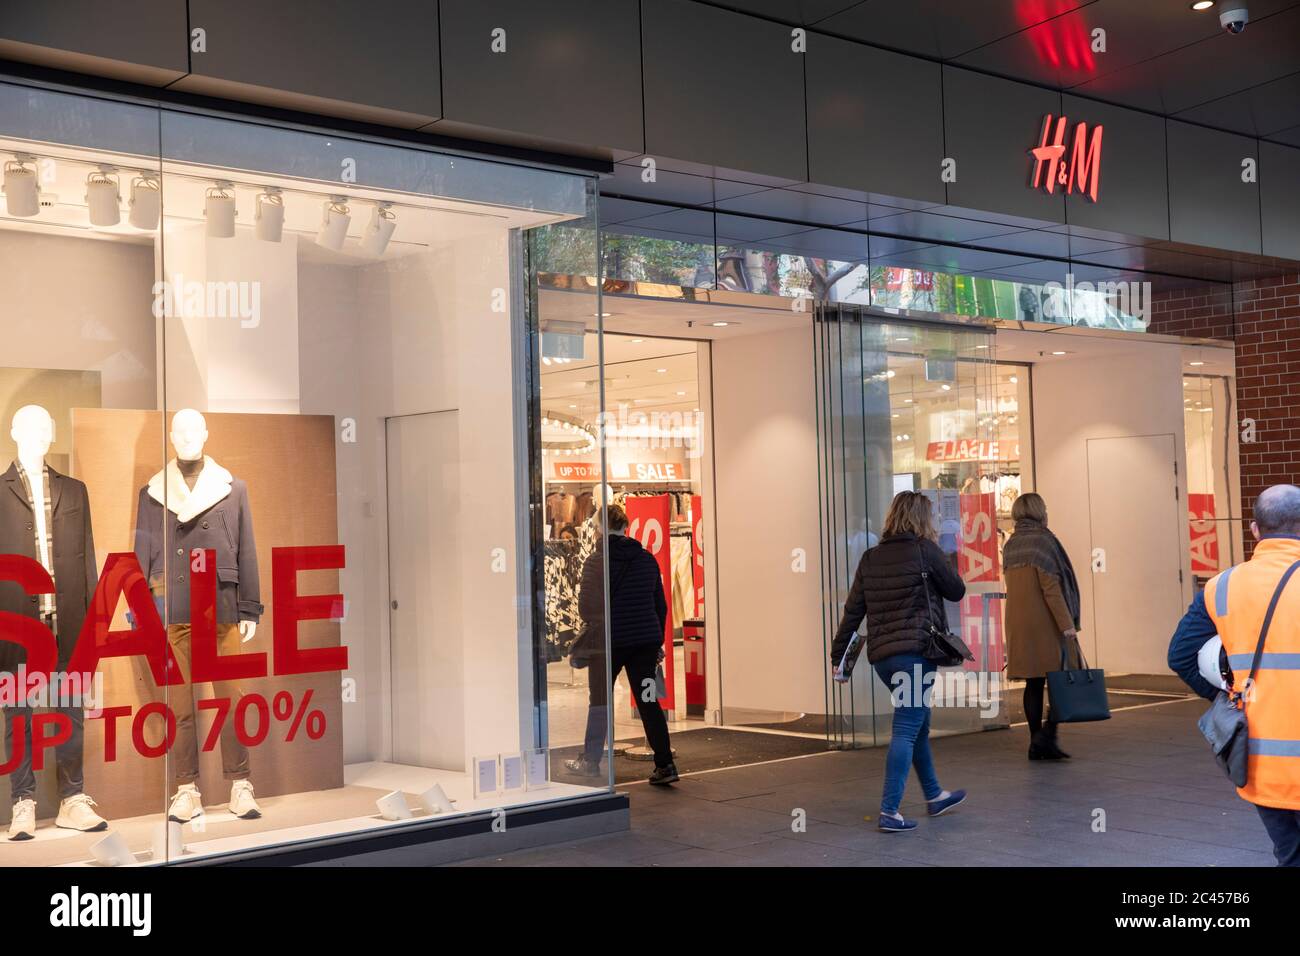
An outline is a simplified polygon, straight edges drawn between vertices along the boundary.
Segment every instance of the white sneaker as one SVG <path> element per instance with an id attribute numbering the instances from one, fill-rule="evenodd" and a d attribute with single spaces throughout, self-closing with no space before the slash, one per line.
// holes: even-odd
<path id="1" fill-rule="evenodd" d="M 7 838 L 12 841 L 20 841 L 33 839 L 35 835 L 36 823 L 36 802 L 32 799 L 20 799 L 14 805 Z"/>
<path id="2" fill-rule="evenodd" d="M 171 822 L 185 823 L 204 813 L 200 792 L 194 784 L 180 785 L 169 807 L 168 818 Z"/>
<path id="3" fill-rule="evenodd" d="M 108 828 L 107 822 L 91 809 L 97 804 L 89 796 L 83 793 L 61 800 L 55 826 L 87 832 L 101 831 Z"/>
<path id="4" fill-rule="evenodd" d="M 232 785 L 229 807 L 229 811 L 235 816 L 242 819 L 255 819 L 261 816 L 260 809 L 255 801 L 253 786 L 249 780 L 235 780 Z"/>

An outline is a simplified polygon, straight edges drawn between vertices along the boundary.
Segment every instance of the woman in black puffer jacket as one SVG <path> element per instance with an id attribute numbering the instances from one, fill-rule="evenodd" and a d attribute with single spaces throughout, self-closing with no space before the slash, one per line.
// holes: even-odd
<path id="1" fill-rule="evenodd" d="M 965 585 L 938 546 L 929 499 L 920 492 L 902 492 L 892 501 L 880 544 L 866 552 L 860 561 L 832 647 L 832 663 L 838 679 L 845 679 L 840 666 L 851 640 L 865 618 L 867 622 L 866 645 L 869 661 L 888 689 L 895 708 L 878 829 L 887 832 L 901 832 L 917 828 L 899 812 L 909 769 L 914 766 L 921 784 L 930 816 L 938 816 L 965 800 L 965 791 L 948 792 L 940 788 L 929 745 L 930 710 L 928 693 L 938 665 L 923 656 L 928 645 L 931 622 L 942 631 L 947 629 L 942 600 L 957 601 L 965 596 Z"/>

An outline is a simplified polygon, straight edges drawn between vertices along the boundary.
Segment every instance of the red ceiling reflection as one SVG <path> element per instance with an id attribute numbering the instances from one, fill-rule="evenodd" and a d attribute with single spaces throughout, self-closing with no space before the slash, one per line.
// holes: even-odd
<path id="1" fill-rule="evenodd" d="M 1064 15 L 1079 9 L 1079 4 L 1070 0 L 1017 0 L 1015 7 L 1017 19 L 1024 29 L 1023 34 L 1032 46 L 1039 61 L 1054 68 L 1094 74 L 1097 68 L 1090 32 L 1079 15 Z"/>

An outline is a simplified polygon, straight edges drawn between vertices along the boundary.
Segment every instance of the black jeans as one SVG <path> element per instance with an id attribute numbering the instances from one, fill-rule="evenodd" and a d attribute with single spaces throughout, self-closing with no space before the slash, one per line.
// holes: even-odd
<path id="1" fill-rule="evenodd" d="M 625 668 L 647 739 L 654 752 L 655 767 L 666 767 L 673 762 L 666 718 L 654 691 L 655 673 L 658 660 L 659 643 L 612 648 L 612 665 L 607 674 L 605 656 L 601 654 L 591 657 L 589 667 L 589 709 L 583 754 L 589 762 L 599 764 L 605 745 L 609 691 L 620 672 Z"/>
<path id="2" fill-rule="evenodd" d="M 1300 810 L 1277 809 L 1257 805 L 1256 809 L 1274 845 L 1274 854 L 1281 867 L 1300 867 Z"/>
<path id="3" fill-rule="evenodd" d="M 12 800 L 33 799 L 36 791 L 36 779 L 33 770 L 32 707 L 20 706 L 5 709 L 5 767 L 10 766 L 14 753 L 14 736 L 20 719 L 24 727 L 23 733 L 22 754 L 10 775 Z M 84 708 L 79 706 L 55 708 L 55 712 L 65 715 L 70 719 L 71 731 L 69 739 L 55 747 L 60 800 L 83 793 L 83 764 Z M 48 727 L 43 733 L 50 734 Z"/>

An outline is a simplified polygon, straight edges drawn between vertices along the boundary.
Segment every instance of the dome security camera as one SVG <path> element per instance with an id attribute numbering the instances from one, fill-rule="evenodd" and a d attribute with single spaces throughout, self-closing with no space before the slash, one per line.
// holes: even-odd
<path id="1" fill-rule="evenodd" d="M 1247 8 L 1243 6 L 1239 6 L 1223 10 L 1219 17 L 1222 28 L 1227 32 L 1234 35 L 1238 35 L 1244 32 L 1249 20 L 1249 13 Z"/>

